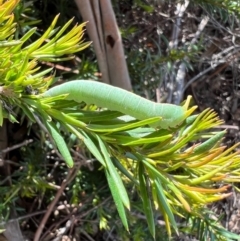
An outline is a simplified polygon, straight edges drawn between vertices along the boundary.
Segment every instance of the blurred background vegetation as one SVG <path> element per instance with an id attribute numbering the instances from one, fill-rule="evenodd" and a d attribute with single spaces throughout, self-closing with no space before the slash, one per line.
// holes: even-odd
<path id="1" fill-rule="evenodd" d="M 239 56 L 240 42 L 240 5 L 239 1 L 198 0 L 184 1 L 138 0 L 113 0 L 112 4 L 121 34 L 129 73 L 134 92 L 149 99 L 161 102 L 179 103 L 190 93 L 201 111 L 209 107 L 215 109 L 229 128 L 228 134 L 225 141 L 226 145 L 231 145 L 239 141 L 239 132 L 240 110 L 239 106 L 240 72 Z M 75 160 L 80 166 L 79 170 L 71 183 L 63 192 L 55 210 L 45 227 L 42 240 L 58 240 L 53 237 L 67 236 L 80 240 L 129 240 L 137 241 L 144 240 L 149 241 L 153 240 L 148 230 L 146 219 L 142 214 L 142 205 L 135 189 L 129 185 L 129 193 L 134 204 L 129 216 L 130 234 L 125 230 L 119 218 L 106 181 L 104 173 L 99 163 L 87 152 L 83 146 L 75 146 L 74 136 L 64 136 Z M 21 228 L 25 237 L 32 240 L 41 218 L 47 209 L 50 202 L 55 196 L 66 176 L 67 168 L 52 145 L 38 125 L 33 125 L 29 129 L 27 121 L 23 121 L 22 125 L 7 123 L 7 134 L 9 138 L 6 161 L 9 167 L 1 170 L 0 200 L 5 200 L 0 206 L 0 211 L 3 219 L 9 218 L 11 205 L 15 204 L 17 215 L 21 221 Z M 16 38 L 20 38 L 33 26 L 37 26 L 37 35 L 40 36 L 48 27 L 56 15 L 60 13 L 58 25 L 63 26 L 70 18 L 75 17 L 73 25 L 77 22 L 82 22 L 82 18 L 74 2 L 69 0 L 22 0 L 15 12 L 17 24 Z M 54 67 L 56 80 L 88 79 L 101 80 L 94 49 L 90 47 L 79 53 L 74 60 L 52 64 L 45 62 L 39 63 L 43 68 Z M 239 205 L 236 197 L 216 204 L 211 207 L 212 211 L 218 214 L 223 214 L 222 222 L 225 227 L 234 232 L 239 233 L 239 227 L 235 218 Z M 182 227 L 180 235 L 171 240 L 194 240 L 196 232 L 193 220 L 189 220 L 190 226 L 186 226 L 181 220 L 177 220 Z M 156 240 L 168 240 L 162 217 L 157 217 L 158 227 L 156 231 Z M 178 5 L 183 7 L 182 16 L 176 9 Z M 184 74 L 184 82 L 178 77 L 180 73 Z M 85 39 L 89 40 L 86 32 Z M 10 180 L 11 186 L 6 185 Z"/>

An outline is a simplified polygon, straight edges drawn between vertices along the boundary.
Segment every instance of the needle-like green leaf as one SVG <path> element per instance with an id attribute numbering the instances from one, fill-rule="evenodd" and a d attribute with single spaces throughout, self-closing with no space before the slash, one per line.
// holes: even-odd
<path id="1" fill-rule="evenodd" d="M 103 126 L 104 125 L 90 124 L 88 125 L 88 129 L 97 132 L 117 132 L 127 130 L 129 130 L 140 127 L 141 126 L 149 125 L 156 122 L 160 120 L 160 118 L 158 117 L 154 117 L 142 121 L 138 121 L 133 123 L 126 123 L 113 125 Z"/>
<path id="2" fill-rule="evenodd" d="M 47 128 L 54 140 L 58 149 L 62 156 L 68 166 L 68 167 L 72 168 L 74 164 L 72 157 L 64 140 L 64 139 L 58 131 L 57 128 L 54 123 L 51 123 L 47 121 L 45 121 L 46 126 Z"/>
<path id="3" fill-rule="evenodd" d="M 127 231 L 128 229 L 129 231 L 128 224 L 126 214 L 124 206 L 122 202 L 121 195 L 118 191 L 118 187 L 113 179 L 111 175 L 107 169 L 105 169 L 105 171 L 108 182 L 113 198 L 118 211 L 120 217 L 123 224 Z"/>
<path id="4" fill-rule="evenodd" d="M 85 145 L 86 145 L 89 150 L 103 166 L 106 167 L 106 164 L 104 159 L 102 155 L 99 151 L 98 145 L 97 147 L 95 142 L 94 144 L 95 139 L 91 136 L 93 135 L 90 135 L 83 131 L 81 131 L 82 135 L 84 138 L 83 140 Z"/>
<path id="5" fill-rule="evenodd" d="M 116 192 L 119 192 L 121 199 L 126 208 L 130 209 L 130 203 L 127 192 L 120 177 L 109 156 L 109 152 L 107 149 L 107 148 L 103 142 L 98 135 L 96 135 L 99 145 L 101 151 L 104 157 L 107 168 L 112 179 L 115 183 L 115 185 L 117 188 Z"/>
<path id="6" fill-rule="evenodd" d="M 134 183 L 137 185 L 139 185 L 138 181 L 131 175 L 127 169 L 123 166 L 119 160 L 114 157 L 111 158 L 111 159 L 116 167 L 118 167 L 116 168 L 120 171 Z"/>
<path id="7" fill-rule="evenodd" d="M 209 151 L 212 148 L 221 140 L 226 133 L 226 131 L 222 131 L 218 133 L 200 145 L 198 146 L 194 149 L 194 153 L 197 154 Z"/>
<path id="8" fill-rule="evenodd" d="M 156 187 L 158 197 L 159 201 L 159 205 L 161 205 L 162 210 L 166 213 L 170 222 L 172 226 L 175 230 L 177 233 L 178 231 L 177 225 L 173 214 L 173 213 L 171 209 L 164 193 L 164 192 L 163 188 L 159 179 L 155 179 L 154 183 Z"/>
<path id="9" fill-rule="evenodd" d="M 151 200 L 149 197 L 149 194 L 147 189 L 149 188 L 149 184 L 145 177 L 144 171 L 144 167 L 142 162 L 141 161 L 139 162 L 138 171 L 139 185 L 140 195 L 143 201 L 143 204 L 144 212 L 146 216 L 148 225 L 150 232 L 155 239 L 155 225 Z"/>

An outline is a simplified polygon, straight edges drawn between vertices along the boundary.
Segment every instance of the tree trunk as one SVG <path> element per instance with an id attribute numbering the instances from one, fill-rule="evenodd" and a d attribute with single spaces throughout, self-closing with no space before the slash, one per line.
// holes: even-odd
<path id="1" fill-rule="evenodd" d="M 123 88 L 127 90 L 132 90 L 131 82 L 129 76 L 124 54 L 121 37 L 119 31 L 114 13 L 112 7 L 110 0 L 75 0 L 84 21 L 88 21 L 87 30 L 91 40 L 93 41 L 93 45 L 96 53 L 99 67 L 102 74 L 102 81 L 109 84 Z"/>

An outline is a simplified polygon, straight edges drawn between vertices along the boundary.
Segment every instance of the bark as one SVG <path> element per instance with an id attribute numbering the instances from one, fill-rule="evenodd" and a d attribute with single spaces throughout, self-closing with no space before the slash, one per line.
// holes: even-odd
<path id="1" fill-rule="evenodd" d="M 99 67 L 102 74 L 102 81 L 109 84 L 123 88 L 130 91 L 132 88 L 125 59 L 122 42 L 115 16 L 112 7 L 110 0 L 75 0 L 81 15 L 84 21 L 88 21 L 87 28 L 88 33 L 90 38 L 93 42 L 93 44 L 97 57 Z"/>

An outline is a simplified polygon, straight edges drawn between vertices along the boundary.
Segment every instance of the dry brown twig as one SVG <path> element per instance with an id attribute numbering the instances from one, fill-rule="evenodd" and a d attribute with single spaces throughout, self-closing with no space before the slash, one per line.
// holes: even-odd
<path id="1" fill-rule="evenodd" d="M 69 169 L 67 174 L 66 179 L 64 179 L 59 190 L 57 192 L 54 199 L 49 206 L 49 207 L 42 220 L 35 234 L 34 241 L 39 241 L 43 230 L 48 219 L 54 209 L 54 208 L 58 201 L 64 191 L 66 187 L 75 177 L 80 167 L 81 166 L 77 165 L 72 169 Z"/>

